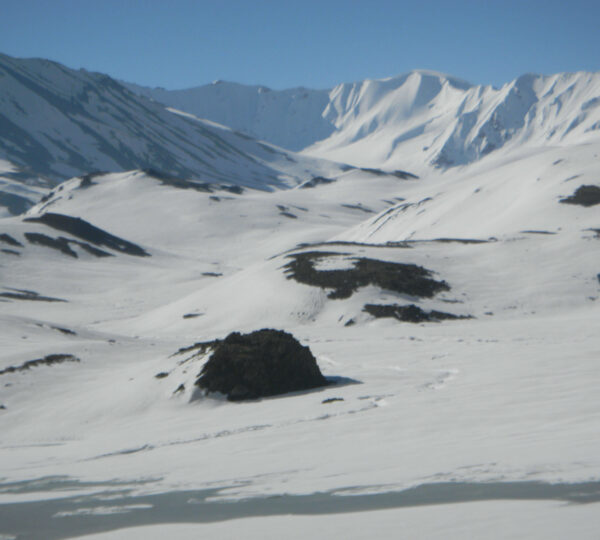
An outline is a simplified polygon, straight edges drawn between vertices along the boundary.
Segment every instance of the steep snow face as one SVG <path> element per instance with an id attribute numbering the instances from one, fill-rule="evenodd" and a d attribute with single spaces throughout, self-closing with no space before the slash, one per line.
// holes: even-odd
<path id="1" fill-rule="evenodd" d="M 362 163 L 377 163 L 381 166 L 393 167 L 402 162 L 406 168 L 422 171 L 423 164 L 440 168 L 445 168 L 472 163 L 497 150 L 507 151 L 527 147 L 572 144 L 600 138 L 600 74 L 580 73 L 547 76 L 525 75 L 497 89 L 491 87 L 471 86 L 453 79 L 425 72 L 413 72 L 407 76 L 383 81 L 369 81 L 348 85 L 341 85 L 332 91 L 332 101 L 325 113 L 337 127 L 333 135 L 306 149 L 307 153 L 355 162 L 351 158 L 358 155 Z"/>
<path id="2" fill-rule="evenodd" d="M 130 87 L 158 101 L 228 125 L 247 133 L 295 150 L 303 148 L 305 153 L 362 166 L 405 168 L 421 173 L 432 167 L 445 169 L 474 162 L 497 150 L 569 144 L 594 140 L 600 136 L 600 73 L 566 73 L 548 76 L 524 75 L 498 89 L 487 86 L 475 86 L 453 77 L 430 71 L 416 71 L 396 77 L 341 84 L 327 92 L 301 89 L 277 91 L 228 83 L 220 83 L 179 91 Z"/>
<path id="3" fill-rule="evenodd" d="M 175 111 L 168 110 L 162 105 L 133 93 L 106 75 L 72 70 L 53 62 L 38 59 L 22 60 L 0 55 L 0 157 L 56 182 L 77 175 L 99 170 L 118 171 L 141 168 L 149 168 L 187 179 L 194 178 L 202 181 L 223 182 L 259 188 L 282 187 L 296 184 L 310 177 L 306 168 L 320 170 L 317 160 L 294 155 L 265 143 L 259 143 L 228 128 Z"/>

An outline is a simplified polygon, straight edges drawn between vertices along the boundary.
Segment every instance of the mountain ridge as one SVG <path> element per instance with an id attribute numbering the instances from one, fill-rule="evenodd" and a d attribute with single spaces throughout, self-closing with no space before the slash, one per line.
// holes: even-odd
<path id="1" fill-rule="evenodd" d="M 423 167 L 443 169 L 472 163 L 499 149 L 511 149 L 525 145 L 530 147 L 578 142 L 595 130 L 600 137 L 600 72 L 557 73 L 553 75 L 525 74 L 499 87 L 472 84 L 452 76 L 428 70 L 416 70 L 393 77 L 344 83 L 327 90 L 294 89 L 280 90 L 223 82 L 182 90 L 149 89 L 129 84 L 132 89 L 156 100 L 206 118 L 225 123 L 229 121 L 223 106 L 233 104 L 235 111 L 235 128 L 251 135 L 307 154 L 350 163 L 354 165 L 414 169 L 422 172 Z M 298 115 L 296 107 L 302 106 L 302 114 Z M 289 131 L 282 134 L 282 125 Z"/>
<path id="2" fill-rule="evenodd" d="M 54 183 L 76 176 L 100 170 L 113 172 L 149 168 L 186 179 L 228 183 L 266 189 L 298 184 L 311 176 L 303 170 L 317 165 L 318 160 L 298 156 L 269 144 L 251 140 L 225 126 L 221 126 L 170 110 L 164 106 L 134 94 L 109 76 L 84 70 L 72 70 L 58 63 L 41 59 L 21 60 L 0 54 L 0 158 L 13 165 L 12 176 L 21 169 Z"/>

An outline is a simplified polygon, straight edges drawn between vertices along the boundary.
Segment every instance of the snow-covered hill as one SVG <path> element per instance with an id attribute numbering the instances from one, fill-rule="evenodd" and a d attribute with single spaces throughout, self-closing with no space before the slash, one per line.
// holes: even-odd
<path id="1" fill-rule="evenodd" d="M 407 168 L 421 173 L 429 167 L 446 168 L 471 163 L 496 150 L 569 144 L 599 139 L 600 135 L 600 73 L 565 73 L 548 76 L 528 74 L 508 83 L 498 89 L 487 86 L 476 86 L 450 76 L 428 71 L 415 71 L 407 74 L 386 79 L 343 83 L 328 91 L 297 89 L 280 91 L 222 82 L 185 90 L 170 91 L 129 86 L 134 90 L 156 100 L 206 118 L 230 125 L 246 133 L 295 150 L 305 149 L 305 153 L 362 166 L 390 168 Z"/>
<path id="2" fill-rule="evenodd" d="M 396 537 L 392 523 L 401 519 L 412 537 L 435 518 L 450 523 L 430 537 L 463 538 L 466 531 L 479 530 L 485 538 L 503 538 L 507 529 L 525 531 L 529 538 L 559 538 L 567 525 L 582 538 L 593 539 L 598 526 L 599 419 L 594 400 L 598 383 L 598 205 L 572 204 L 581 185 L 598 185 L 598 143 L 536 152 L 504 164 L 489 162 L 416 180 L 358 170 L 347 171 L 312 188 L 234 193 L 218 186 L 194 191 L 139 171 L 75 178 L 57 187 L 25 216 L 0 219 L 2 250 L 0 334 L 5 345 L 0 360 L 0 415 L 3 506 L 0 500 L 0 534 L 49 540 L 106 531 L 97 538 L 159 538 L 174 532 L 190 539 L 216 529 L 221 536 L 241 534 L 251 517 L 269 528 L 278 514 L 318 514 L 328 531 L 343 531 L 348 518 L 364 529 L 382 522 L 381 537 Z M 268 326 L 286 329 L 311 348 L 325 375 L 338 383 L 321 390 L 239 404 L 196 395 L 193 383 L 207 356 L 180 349 L 236 331 L 247 331 Z M 439 289 L 429 296 L 378 279 L 401 268 L 425 268 Z M 416 324 L 401 320 L 408 305 L 413 315 L 434 317 Z M 297 516 L 298 534 L 311 528 Z M 307 280 L 297 264 L 311 265 Z"/>

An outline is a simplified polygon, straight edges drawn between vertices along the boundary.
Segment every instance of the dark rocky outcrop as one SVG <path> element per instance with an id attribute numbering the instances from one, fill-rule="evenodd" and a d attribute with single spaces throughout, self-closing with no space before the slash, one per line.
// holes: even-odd
<path id="1" fill-rule="evenodd" d="M 147 168 L 142 170 L 146 175 L 160 181 L 162 185 L 164 185 L 180 189 L 191 189 L 202 192 L 211 193 L 213 187 L 210 183 L 204 182 L 195 182 L 186 180 L 152 168 Z"/>
<path id="2" fill-rule="evenodd" d="M 7 244 L 14 247 L 23 247 L 22 243 L 18 241 L 10 235 L 5 233 L 1 233 L 3 234 L 0 234 L 0 242 Z"/>
<path id="3" fill-rule="evenodd" d="M 247 334 L 231 333 L 223 340 L 215 340 L 211 346 L 213 352 L 198 377 L 196 385 L 207 392 L 218 392 L 227 396 L 229 401 L 237 401 L 254 399 L 316 388 L 328 384 L 308 347 L 303 346 L 290 334 L 280 330 L 264 329 Z"/>
<path id="4" fill-rule="evenodd" d="M 390 175 L 394 176 L 400 179 L 418 179 L 419 177 L 413 174 L 406 171 L 401 170 L 397 170 L 389 172 L 381 170 L 381 169 L 361 167 L 359 170 L 379 176 Z"/>
<path id="5" fill-rule="evenodd" d="M 390 304 L 392 305 L 366 304 L 362 310 L 377 318 L 394 318 L 401 321 L 414 323 L 429 322 L 438 322 L 442 320 L 447 320 L 468 319 L 472 318 L 471 316 L 457 315 L 445 312 L 434 310 L 428 312 L 413 304 L 406 305 Z"/>
<path id="6" fill-rule="evenodd" d="M 566 198 L 560 199 L 561 203 L 580 205 L 586 207 L 592 206 L 600 204 L 600 187 L 593 185 L 583 185 L 576 189 L 574 194 Z"/>
<path id="7" fill-rule="evenodd" d="M 34 291 L 18 289 L 10 289 L 6 289 L 10 292 L 0 292 L 0 298 L 5 298 L 13 300 L 39 301 L 50 302 L 66 302 L 66 300 L 55 298 L 43 296 L 38 293 Z"/>
<path id="8" fill-rule="evenodd" d="M 236 185 L 224 185 L 222 184 L 218 186 L 220 190 L 239 195 L 243 194 L 245 190 L 242 186 Z"/>
<path id="9" fill-rule="evenodd" d="M 402 170 L 396 170 L 391 173 L 391 174 L 401 179 L 418 179 L 420 178 L 416 175 Z"/>
<path id="10" fill-rule="evenodd" d="M 324 185 L 329 184 L 335 182 L 335 180 L 327 178 L 321 176 L 317 176 L 301 184 L 299 187 L 301 189 L 313 188 L 319 185 Z"/>
<path id="11" fill-rule="evenodd" d="M 31 232 L 24 234 L 29 243 L 40 245 L 54 249 L 74 258 L 78 258 L 78 254 L 71 248 L 71 244 L 76 245 L 80 247 L 92 255 L 99 257 L 109 257 L 114 255 L 99 249 L 89 244 L 61 236 L 54 238 L 41 233 L 30 233 Z"/>
<path id="12" fill-rule="evenodd" d="M 362 205 L 363 204 L 357 203 L 359 204 L 341 204 L 341 207 L 347 208 L 349 209 L 361 211 L 369 214 L 376 213 L 371 209 L 369 208 Z"/>
<path id="13" fill-rule="evenodd" d="M 344 401 L 344 398 L 336 397 L 333 397 L 325 399 L 320 403 L 324 404 L 329 404 L 335 402 Z"/>
<path id="14" fill-rule="evenodd" d="M 28 232 L 29 233 L 25 233 L 25 237 L 29 243 L 44 246 L 59 251 L 64 254 L 74 258 L 78 257 L 77 253 L 70 247 L 68 239 L 64 237 L 53 238 L 45 234 Z"/>
<path id="15" fill-rule="evenodd" d="M 75 336 L 78 334 L 77 333 L 67 328 L 50 325 L 48 325 L 47 328 L 61 333 L 62 334 L 66 335 Z M 36 327 L 37 326 L 44 329 L 45 325 L 40 323 L 36 323 Z"/>
<path id="16" fill-rule="evenodd" d="M 416 243 L 419 242 L 425 243 L 429 242 L 446 243 L 474 244 L 482 244 L 486 243 L 495 242 L 496 240 L 495 238 L 491 237 L 487 239 L 482 239 L 460 238 L 446 238 L 437 238 L 429 240 L 420 240 L 408 241 Z"/>
<path id="17" fill-rule="evenodd" d="M 97 183 L 92 180 L 97 177 L 100 177 L 109 173 L 105 171 L 95 171 L 82 176 L 79 184 L 78 189 L 85 189 L 97 184 Z"/>
<path id="18" fill-rule="evenodd" d="M 79 218 L 56 213 L 49 213 L 49 212 L 37 217 L 27 218 L 23 221 L 41 223 L 49 227 L 65 232 L 92 244 L 105 247 L 125 254 L 137 256 L 149 256 L 149 254 L 141 247 L 109 233 Z"/>
<path id="19" fill-rule="evenodd" d="M 79 358 L 71 354 L 51 354 L 41 358 L 24 362 L 24 363 L 19 366 L 10 366 L 4 369 L 0 370 L 0 375 L 17 372 L 26 371 L 34 367 L 47 366 L 68 362 L 80 362 Z"/>
<path id="20" fill-rule="evenodd" d="M 20 252 L 19 252 L 15 250 L 2 248 L 0 251 L 1 252 L 5 254 L 16 256 L 20 256 Z"/>
<path id="21" fill-rule="evenodd" d="M 350 297 L 358 288 L 369 285 L 374 285 L 387 290 L 418 297 L 432 297 L 438 292 L 451 290 L 449 286 L 445 281 L 439 281 L 432 278 L 432 272 L 418 265 L 392 262 L 366 258 L 353 257 L 354 267 L 346 269 L 320 270 L 315 269 L 314 263 L 320 259 L 348 254 L 329 252 L 311 251 L 287 256 L 292 260 L 284 266 L 289 279 L 294 279 L 298 282 L 327 289 L 334 289 L 327 296 L 332 299 L 342 299 Z"/>

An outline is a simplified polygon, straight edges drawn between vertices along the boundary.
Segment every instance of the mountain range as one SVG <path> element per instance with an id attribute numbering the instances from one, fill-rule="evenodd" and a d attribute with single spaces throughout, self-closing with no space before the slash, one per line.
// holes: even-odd
<path id="1" fill-rule="evenodd" d="M 301 88 L 279 91 L 219 81 L 209 85 L 183 90 L 150 89 L 134 85 L 126 85 L 133 91 L 167 105 L 232 127 L 249 135 L 292 150 L 362 166 L 389 168 L 405 168 L 422 172 L 424 167 L 447 168 L 471 163 L 496 150 L 569 144 L 598 138 L 600 130 L 600 75 L 596 73 L 566 73 L 548 76 L 528 74 L 507 83 L 498 89 L 488 86 L 474 85 L 450 76 L 428 71 L 414 71 L 397 77 L 340 84 L 331 89 L 318 91 Z"/>

